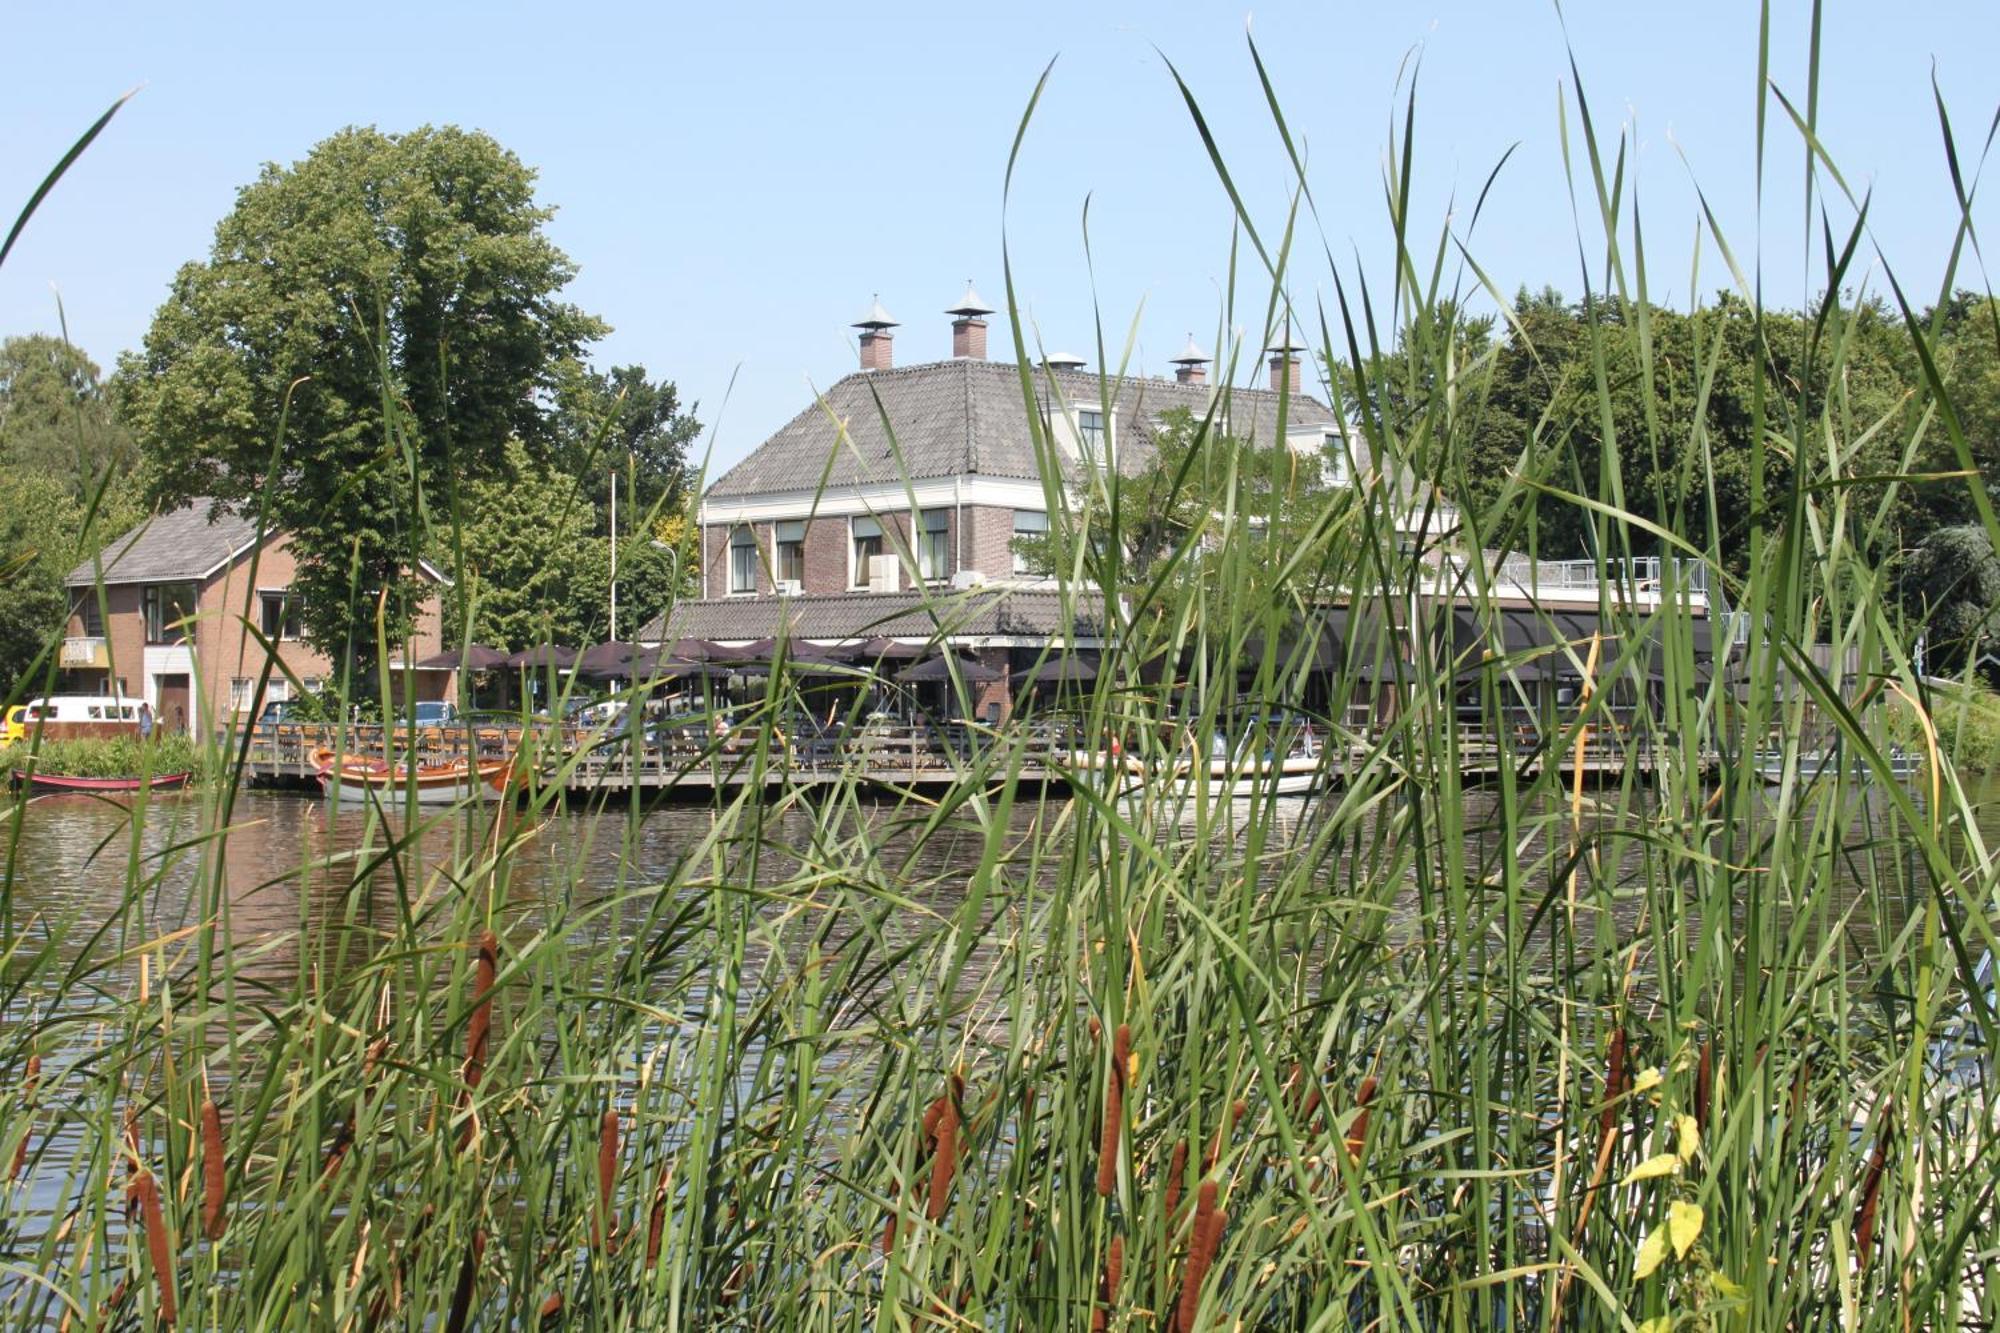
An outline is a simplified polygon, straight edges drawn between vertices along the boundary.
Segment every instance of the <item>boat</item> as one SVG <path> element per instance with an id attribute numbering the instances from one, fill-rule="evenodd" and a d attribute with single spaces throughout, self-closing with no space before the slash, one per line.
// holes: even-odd
<path id="1" fill-rule="evenodd" d="M 1848 776 L 1862 781 L 1883 775 L 1898 783 L 1908 783 L 1922 770 L 1925 761 L 1921 755 L 1893 746 L 1884 753 L 1885 767 L 1877 770 L 1858 755 L 1848 754 L 1843 761 L 1841 750 L 1802 750 L 1796 753 L 1796 771 L 1801 783 L 1809 783 L 1845 770 Z M 1759 750 L 1752 756 L 1752 768 L 1765 783 L 1775 786 L 1783 783 L 1787 767 L 1787 755 L 1781 750 Z"/>
<path id="2" fill-rule="evenodd" d="M 33 789 L 47 793 L 62 792 L 92 794 L 110 794 L 177 789 L 186 786 L 193 777 L 192 771 L 186 771 L 148 776 L 82 777 L 14 770 L 12 775 L 15 785 L 26 784 Z"/>
<path id="3" fill-rule="evenodd" d="M 445 805 L 486 800 L 506 788 L 514 766 L 510 759 L 487 760 L 474 764 L 462 759 L 438 764 L 395 763 L 353 755 L 341 757 L 322 749 L 313 756 L 322 790 L 336 799 L 348 802 L 376 802 L 390 806 L 408 801 L 413 787 L 416 801 L 419 805 Z"/>
<path id="4" fill-rule="evenodd" d="M 1210 799 L 1259 799 L 1269 796 L 1299 796 L 1311 793 L 1320 782 L 1322 771 L 1319 748 L 1309 730 L 1301 735 L 1282 758 L 1269 753 L 1232 755 L 1226 742 L 1218 737 L 1207 756 L 1184 754 L 1160 770 L 1150 771 L 1144 762 L 1115 748 L 1107 752 L 1075 751 L 1068 756 L 1068 766 L 1078 774 L 1098 772 L 1123 773 L 1134 780 L 1121 792 L 1127 796 L 1155 793 L 1173 798 L 1191 798 L 1204 788 Z"/>

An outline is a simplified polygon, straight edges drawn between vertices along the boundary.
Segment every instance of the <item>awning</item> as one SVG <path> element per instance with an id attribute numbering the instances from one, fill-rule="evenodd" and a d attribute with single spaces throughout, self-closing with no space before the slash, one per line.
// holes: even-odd
<path id="1" fill-rule="evenodd" d="M 1495 611 L 1491 622 L 1499 637 L 1497 648 L 1491 641 L 1484 618 L 1469 608 L 1451 610 L 1451 654 L 1459 676 L 1477 674 L 1491 664 L 1522 681 L 1578 680 L 1589 657 L 1594 636 L 1597 640 L 1597 674 L 1602 679 L 1624 674 L 1636 667 L 1649 679 L 1664 679 L 1666 651 L 1662 636 L 1668 611 L 1615 616 L 1607 626 L 1597 612 L 1508 608 Z M 1706 680 L 1713 670 L 1713 624 L 1705 617 L 1691 618 L 1686 626 L 1699 680 Z"/>
<path id="2" fill-rule="evenodd" d="M 482 671 L 496 668 L 506 663 L 507 655 L 499 650 L 475 643 L 466 645 L 462 648 L 447 650 L 422 659 L 414 664 L 415 670 L 459 670 Z"/>
<path id="3" fill-rule="evenodd" d="M 973 661 L 960 659 L 954 664 L 950 659 L 942 656 L 928 659 L 899 673 L 898 679 L 907 683 L 948 680 L 953 677 L 955 665 L 957 678 L 968 684 L 990 683 L 1003 679 L 1003 673 Z"/>

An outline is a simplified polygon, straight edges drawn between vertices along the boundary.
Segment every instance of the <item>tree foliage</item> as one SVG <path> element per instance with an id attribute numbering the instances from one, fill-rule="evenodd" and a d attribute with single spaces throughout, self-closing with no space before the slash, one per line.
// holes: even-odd
<path id="1" fill-rule="evenodd" d="M 96 364 L 61 337 L 31 333 L 0 340 L 0 467 L 31 470 L 64 479 L 73 495 L 86 495 L 99 478 L 128 469 L 134 452 L 130 437 L 117 419 L 112 398 Z"/>
<path id="2" fill-rule="evenodd" d="M 1927 646 L 1926 668 L 1933 673 L 1955 672 L 1986 649 L 2000 643 L 2000 558 L 1983 526 L 1968 524 L 1937 528 L 1906 556 L 1899 581 L 1902 600 L 1916 631 L 1924 634 Z"/>
<path id="3" fill-rule="evenodd" d="M 411 573 L 426 541 L 417 495 L 439 510 L 454 486 L 497 474 L 508 439 L 545 458 L 560 447 L 555 400 L 563 371 L 606 327 L 558 297 L 575 268 L 543 231 L 552 212 L 533 198 L 534 172 L 485 134 L 429 126 L 401 135 L 353 127 L 329 138 L 292 166 L 267 165 L 218 226 L 209 258 L 182 267 L 138 354 L 127 356 L 128 418 L 147 455 L 157 497 L 171 503 L 207 496 L 246 505 L 268 498 L 275 525 L 292 533 L 306 636 L 337 659 L 349 655 L 366 681 L 374 593 L 394 590 L 392 635 L 404 631 L 420 593 Z"/>
<path id="4" fill-rule="evenodd" d="M 597 531 L 609 532 L 608 477 L 618 475 L 623 522 L 634 529 L 685 502 L 688 487 L 687 452 L 700 430 L 693 405 L 683 411 L 675 384 L 668 380 L 652 381 L 643 365 L 618 366 L 603 374 L 578 363 L 562 369 L 557 394 L 558 466 L 571 476 L 604 479 L 604 483 L 585 486 L 597 515 Z"/>

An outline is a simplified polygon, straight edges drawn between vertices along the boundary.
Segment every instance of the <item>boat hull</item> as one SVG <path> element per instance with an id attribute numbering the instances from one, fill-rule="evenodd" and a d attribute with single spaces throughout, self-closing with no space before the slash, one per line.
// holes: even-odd
<path id="1" fill-rule="evenodd" d="M 323 792 L 342 803 L 395 805 L 407 803 L 413 794 L 418 805 L 439 806 L 494 799 L 505 786 L 512 766 L 507 760 L 484 762 L 474 767 L 462 761 L 439 765 L 419 765 L 412 774 L 408 766 L 350 759 L 337 763 L 323 759 L 317 775 Z"/>
<path id="2" fill-rule="evenodd" d="M 1253 760 L 1240 763 L 1222 759 L 1176 763 L 1171 770 L 1152 774 L 1134 757 L 1078 753 L 1070 755 L 1070 766 L 1078 773 L 1122 775 L 1133 780 L 1122 792 L 1128 796 L 1155 793 L 1173 797 L 1193 798 L 1202 789 L 1210 799 L 1259 799 L 1269 796 L 1297 796 L 1312 793 L 1321 779 L 1321 766 L 1317 757 L 1296 755 L 1274 762 Z"/>
<path id="3" fill-rule="evenodd" d="M 112 794 L 176 789 L 186 786 L 193 777 L 192 771 L 141 777 L 119 777 L 89 778 L 42 774 L 30 774 L 15 770 L 12 777 L 17 784 L 25 783 L 33 790 L 48 793 L 60 792 L 94 794 Z"/>

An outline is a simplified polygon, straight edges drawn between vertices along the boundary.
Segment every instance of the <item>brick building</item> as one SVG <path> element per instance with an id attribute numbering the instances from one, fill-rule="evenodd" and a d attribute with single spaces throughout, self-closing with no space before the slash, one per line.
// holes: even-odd
<path id="1" fill-rule="evenodd" d="M 898 368 L 892 359 L 895 322 L 877 302 L 858 323 L 861 368 L 838 382 L 707 489 L 697 513 L 703 546 L 703 593 L 641 631 L 653 643 L 688 637 L 738 644 L 787 631 L 812 642 L 832 643 L 878 635 L 972 651 L 989 667 L 1018 670 L 1051 642 L 1079 649 L 1099 646 L 1096 608 L 1073 600 L 1068 614 L 1053 582 L 1037 572 L 1019 540 L 1047 533 L 1051 485 L 1075 499 L 1091 468 L 1142 466 L 1164 415 L 1177 407 L 1200 417 L 1216 408 L 1229 434 L 1267 444 L 1278 439 L 1320 459 L 1340 436 L 1338 420 L 1323 404 L 1299 391 L 1299 349 L 1283 336 L 1270 351 L 1268 388 L 1221 387 L 1208 382 L 1209 357 L 1189 340 L 1172 377 L 1100 376 L 1074 357 L 1052 356 L 1023 378 L 1015 362 L 986 359 L 988 308 L 969 286 L 950 316 L 951 357 Z M 1038 416 L 1061 476 L 1045 478 L 1029 413 Z M 1008 698 L 1005 683 L 988 689 L 982 707 Z"/>
<path id="2" fill-rule="evenodd" d="M 286 535 L 272 535 L 258 548 L 256 522 L 198 499 L 189 507 L 154 516 L 119 538 L 67 576 L 73 610 L 59 660 L 69 690 L 144 699 L 168 727 L 183 719 L 212 726 L 248 710 L 266 661 L 266 649 L 244 627 L 244 615 L 272 643 L 279 663 L 309 691 L 321 687 L 332 672 L 327 657 L 301 639 L 297 607 L 290 594 L 296 565 Z M 440 600 L 433 595 L 421 606 L 412 639 L 393 656 L 396 662 L 413 662 L 440 650 Z M 409 672 L 404 687 L 414 698 L 449 698 L 450 672 Z M 291 680 L 274 664 L 264 697 L 274 701 L 291 696 Z M 424 564 L 420 575 L 435 584 L 445 581 L 436 569 Z"/>

